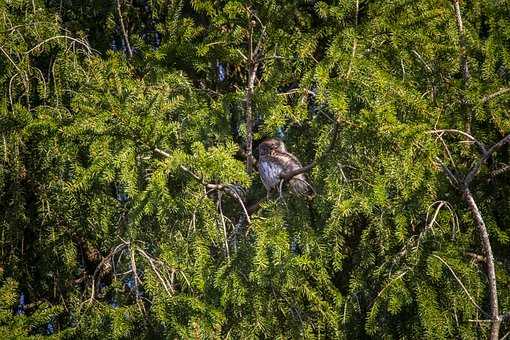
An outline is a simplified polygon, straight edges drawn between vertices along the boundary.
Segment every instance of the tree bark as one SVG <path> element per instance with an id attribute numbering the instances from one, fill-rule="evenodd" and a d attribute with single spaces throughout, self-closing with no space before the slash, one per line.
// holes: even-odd
<path id="1" fill-rule="evenodd" d="M 248 79 L 246 91 L 245 101 L 246 109 L 245 107 L 246 121 L 246 152 L 247 160 L 246 158 L 247 170 L 248 174 L 251 174 L 253 171 L 253 127 L 254 121 L 253 117 L 252 100 L 254 92 L 254 86 L 256 77 L 256 73 L 258 68 L 258 63 L 250 59 L 250 63 L 248 75 Z"/>
<path id="2" fill-rule="evenodd" d="M 498 340 L 499 336 L 499 331 L 502 319 L 499 314 L 496 278 L 493 254 L 487 229 L 481 214 L 469 189 L 466 187 L 463 191 L 463 199 L 467 202 L 469 209 L 475 217 L 475 221 L 479 232 L 486 261 L 485 260 L 489 286 L 490 311 L 491 317 L 491 331 L 489 339 L 494 340 Z"/>

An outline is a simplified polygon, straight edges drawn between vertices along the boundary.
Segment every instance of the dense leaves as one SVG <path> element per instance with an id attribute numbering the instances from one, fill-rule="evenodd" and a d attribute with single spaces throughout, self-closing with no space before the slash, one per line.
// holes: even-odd
<path id="1" fill-rule="evenodd" d="M 480 235 L 472 212 L 442 170 L 446 167 L 461 179 L 480 157 L 480 143 L 487 149 L 510 132 L 510 7 L 503 1 L 463 1 L 457 14 L 454 1 L 211 1 L 117 0 L 109 2 L 85 1 L 0 0 L 0 337 L 126 338 L 131 336 L 165 338 L 481 338 L 490 333 L 490 293 Z M 486 224 L 494 253 L 500 314 L 510 313 L 510 225 L 509 146 L 503 146 L 482 166 L 470 187 Z M 285 192 L 268 198 L 256 172 L 247 171 L 247 144 L 252 135 L 256 144 L 265 137 L 279 137 L 304 164 L 315 162 L 309 176 L 317 194 L 311 201 Z M 506 319 L 500 330 L 501 337 L 510 330 Z"/>

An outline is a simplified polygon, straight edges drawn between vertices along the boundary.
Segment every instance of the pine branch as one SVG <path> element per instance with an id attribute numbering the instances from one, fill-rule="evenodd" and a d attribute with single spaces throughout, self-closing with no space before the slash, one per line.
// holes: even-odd
<path id="1" fill-rule="evenodd" d="M 318 160 L 313 161 L 309 164 L 305 166 L 295 170 L 281 173 L 279 177 L 285 181 L 288 181 L 294 177 L 295 176 L 308 171 L 312 169 L 318 162 L 323 160 L 331 151 L 335 145 L 338 134 L 338 122 L 335 122 L 333 130 L 333 134 L 332 139 L 328 148 Z"/>
<path id="2" fill-rule="evenodd" d="M 180 165 L 180 168 L 184 171 L 189 174 L 198 181 L 206 188 L 211 190 L 215 190 L 222 191 L 226 193 L 238 201 L 247 219 L 247 223 L 251 223 L 250 215 L 249 210 L 246 206 L 238 191 L 240 191 L 234 185 L 226 184 L 206 183 L 201 177 L 194 173 L 184 165 Z M 154 148 L 154 152 L 165 158 L 171 157 L 170 154 L 158 148 Z"/>

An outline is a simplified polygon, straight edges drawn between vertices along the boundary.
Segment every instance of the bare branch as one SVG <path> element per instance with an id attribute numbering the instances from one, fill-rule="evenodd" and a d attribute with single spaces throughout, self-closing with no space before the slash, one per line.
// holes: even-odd
<path id="1" fill-rule="evenodd" d="M 143 250 L 137 247 L 138 252 L 147 259 L 151 267 L 158 278 L 162 284 L 165 290 L 169 296 L 172 296 L 175 292 L 171 284 L 164 279 L 162 275 L 157 268 L 156 268 L 154 259 L 150 256 Z"/>
<path id="2" fill-rule="evenodd" d="M 116 0 L 117 10 L 119 18 L 121 28 L 128 53 L 130 58 L 132 58 L 133 55 L 131 47 L 129 41 L 128 35 L 123 21 L 121 7 L 120 0 Z"/>
<path id="3" fill-rule="evenodd" d="M 464 291 L 474 306 L 484 314 L 487 315 L 487 313 L 483 310 L 481 308 L 470 294 L 462 282 L 458 277 L 454 271 L 448 264 L 445 260 L 441 258 L 441 257 L 434 254 L 432 256 L 437 258 L 438 259 L 444 264 L 445 264 L 452 274 Z"/>
<path id="4" fill-rule="evenodd" d="M 91 295 L 88 301 L 91 303 L 94 301 L 95 297 L 95 284 L 96 278 L 99 274 L 102 269 L 118 252 L 122 250 L 126 247 L 126 243 L 122 243 L 113 248 L 113 249 L 107 256 L 102 258 L 101 262 L 99 264 L 96 268 L 92 276 L 92 280 Z"/>
<path id="5" fill-rule="evenodd" d="M 499 330 L 501 322 L 498 307 L 498 300 L 494 259 L 488 233 L 483 218 L 469 189 L 466 186 L 463 192 L 463 196 L 475 218 L 476 224 L 480 235 L 486 261 L 487 274 L 489 283 L 489 294 L 491 317 L 492 323 L 490 340 L 497 340 L 499 336 Z"/>
<path id="6" fill-rule="evenodd" d="M 484 156 L 487 152 L 485 146 L 470 134 L 460 130 L 452 129 L 439 129 L 437 130 L 432 130 L 428 132 L 432 133 L 436 133 L 438 134 L 446 132 L 460 134 L 464 136 L 477 145 L 480 149 L 482 153 Z"/>
<path id="7" fill-rule="evenodd" d="M 142 282 L 141 281 L 138 275 L 137 270 L 135 258 L 135 249 L 133 249 L 133 245 L 131 244 L 129 245 L 130 257 L 130 261 L 131 269 L 133 276 L 134 285 L 135 295 L 137 302 L 139 299 L 139 293 L 138 284 Z"/>
<path id="8" fill-rule="evenodd" d="M 487 259 L 483 256 L 475 253 L 469 252 L 465 252 L 465 255 L 470 257 L 474 260 L 478 262 L 485 262 L 486 260 Z"/>
<path id="9" fill-rule="evenodd" d="M 92 51 L 89 45 L 82 41 L 78 39 L 65 35 L 56 35 L 58 36 L 51 37 L 39 43 L 25 53 L 28 54 L 30 53 L 47 42 L 51 41 L 51 40 L 63 38 L 66 39 L 71 40 L 80 44 L 86 48 L 89 54 L 92 54 Z"/>
<path id="10" fill-rule="evenodd" d="M 510 165 L 506 165 L 502 167 L 491 172 L 490 175 L 491 177 L 495 177 L 504 173 L 510 170 Z"/>
<path id="11" fill-rule="evenodd" d="M 169 158 L 170 156 L 170 154 L 158 148 L 156 148 L 155 147 L 154 152 L 165 158 Z"/>
<path id="12" fill-rule="evenodd" d="M 437 157 L 436 156 L 436 161 L 440 164 L 443 170 L 451 184 L 456 188 L 460 187 L 459 186 L 459 182 L 456 176 L 454 176 L 450 169 Z"/>
<path id="13" fill-rule="evenodd" d="M 223 211 L 221 200 L 221 192 L 222 191 L 218 192 L 218 196 L 217 205 L 220 216 L 220 217 L 224 239 L 225 250 L 225 254 L 227 258 L 230 258 L 230 253 L 228 243 L 227 226 L 226 228 L 225 217 Z"/>
<path id="14" fill-rule="evenodd" d="M 19 67 L 17 65 L 12 59 L 8 53 L 0 46 L 0 50 L 7 58 L 12 64 L 15 67 L 19 74 L 21 74 L 23 73 Z"/>
<path id="15" fill-rule="evenodd" d="M 418 52 L 416 50 L 412 50 L 412 51 L 424 65 L 426 69 L 429 73 L 432 73 L 432 69 L 431 68 Z"/>
<path id="16" fill-rule="evenodd" d="M 501 147 L 510 142 L 510 134 L 508 134 L 508 135 L 492 146 L 479 161 L 474 164 L 469 171 L 464 181 L 464 185 L 467 187 L 471 182 L 480 169 L 481 166 L 486 163 L 493 153 L 500 149 Z"/>
<path id="17" fill-rule="evenodd" d="M 248 79 L 245 97 L 246 128 L 247 138 L 246 142 L 247 166 L 247 171 L 250 175 L 253 171 L 253 123 L 254 125 L 253 115 L 252 100 L 254 93 L 254 85 L 256 77 L 256 73 L 259 65 L 258 62 L 253 62 L 253 55 L 250 55 L 249 66 Z"/>
<path id="18" fill-rule="evenodd" d="M 251 221 L 250 216 L 246 207 L 243 201 L 238 193 L 234 190 L 229 190 L 229 194 L 230 193 L 237 199 L 239 203 L 242 208 L 248 223 L 251 224 Z"/>
<path id="19" fill-rule="evenodd" d="M 453 0 L 453 4 L 454 8 L 456 21 L 459 32 L 460 56 L 461 67 L 461 71 L 463 75 L 464 81 L 467 81 L 470 77 L 466 52 L 465 34 L 461 15 L 460 6 L 460 0 Z"/>
<path id="20" fill-rule="evenodd" d="M 510 91 L 510 87 L 504 87 L 506 88 L 501 88 L 497 91 L 491 94 L 487 95 L 482 98 L 482 102 L 485 103 L 494 98 L 498 96 L 508 92 Z"/>

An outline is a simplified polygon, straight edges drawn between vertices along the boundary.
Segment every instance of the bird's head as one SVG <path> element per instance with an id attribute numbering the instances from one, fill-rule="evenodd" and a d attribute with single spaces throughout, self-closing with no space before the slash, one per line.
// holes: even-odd
<path id="1" fill-rule="evenodd" d="M 286 149 L 284 143 L 279 139 L 274 138 L 270 138 L 265 140 L 259 144 L 259 154 L 262 155 L 266 155 L 272 153 L 273 151 L 286 152 Z"/>

